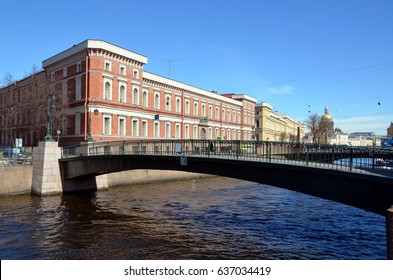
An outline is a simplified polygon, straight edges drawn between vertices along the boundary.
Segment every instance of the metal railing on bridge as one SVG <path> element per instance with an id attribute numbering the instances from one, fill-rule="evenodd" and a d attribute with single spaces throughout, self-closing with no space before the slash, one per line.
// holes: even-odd
<path id="1" fill-rule="evenodd" d="M 191 140 L 136 140 L 116 142 L 87 142 L 77 146 L 63 147 L 63 158 L 73 157 L 107 155 L 169 155 L 201 157 L 211 157 L 241 160 L 247 160 L 271 162 L 326 168 L 349 171 L 353 172 L 370 173 L 393 177 L 393 149 L 374 147 L 359 147 L 332 145 L 309 144 L 286 142 L 258 141 L 220 140 Z"/>

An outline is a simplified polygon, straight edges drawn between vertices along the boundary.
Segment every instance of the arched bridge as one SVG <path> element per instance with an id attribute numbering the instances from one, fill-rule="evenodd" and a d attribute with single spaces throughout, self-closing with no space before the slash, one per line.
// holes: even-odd
<path id="1" fill-rule="evenodd" d="M 95 185 L 95 176 L 124 170 L 141 169 L 175 170 L 208 174 L 237 178 L 276 186 L 350 205 L 382 215 L 393 203 L 393 183 L 392 150 L 368 148 L 370 149 L 333 146 L 310 145 L 295 143 L 285 143 L 246 141 L 218 141 L 186 140 L 172 141 L 159 140 L 155 141 L 139 141 L 92 143 L 80 146 L 63 148 L 63 157 L 60 162 L 64 191 L 75 191 L 87 185 L 94 189 Z M 327 164 L 327 158 L 336 160 Z"/>

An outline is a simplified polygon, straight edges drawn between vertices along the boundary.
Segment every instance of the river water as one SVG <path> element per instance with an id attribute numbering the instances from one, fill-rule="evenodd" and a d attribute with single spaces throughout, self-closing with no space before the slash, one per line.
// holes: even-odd
<path id="1" fill-rule="evenodd" d="M 386 259 L 385 218 L 359 209 L 270 186 L 222 177 L 209 178 L 111 188 L 110 190 L 84 194 L 41 197 L 26 195 L 0 199 L 0 259 L 6 259 L 282 259 Z"/>

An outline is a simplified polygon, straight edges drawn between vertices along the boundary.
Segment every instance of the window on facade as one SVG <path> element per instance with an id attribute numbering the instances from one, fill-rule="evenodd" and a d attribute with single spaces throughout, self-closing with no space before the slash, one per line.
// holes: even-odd
<path id="1" fill-rule="evenodd" d="M 158 138 L 159 136 L 159 124 L 158 123 L 154 123 L 154 137 Z"/>
<path id="2" fill-rule="evenodd" d="M 121 85 L 120 88 L 119 101 L 121 102 L 125 102 L 126 94 L 125 86 L 123 85 Z"/>
<path id="3" fill-rule="evenodd" d="M 118 134 L 121 135 L 125 135 L 125 119 L 121 118 L 119 120 L 119 129 Z"/>
<path id="4" fill-rule="evenodd" d="M 138 136 L 138 120 L 133 120 L 132 123 L 132 136 Z"/>
<path id="5" fill-rule="evenodd" d="M 139 100 L 138 99 L 138 89 L 135 88 L 133 91 L 133 103 L 134 105 L 138 105 L 139 101 L 138 103 Z"/>
<path id="6" fill-rule="evenodd" d="M 190 104 L 188 100 L 186 100 L 186 109 L 185 107 L 186 111 L 186 114 L 190 114 Z"/>
<path id="7" fill-rule="evenodd" d="M 175 136 L 176 138 L 180 138 L 180 124 L 176 124 L 175 131 Z"/>
<path id="8" fill-rule="evenodd" d="M 193 138 L 196 139 L 198 138 L 198 127 L 194 125 L 193 129 L 194 127 Z"/>
<path id="9" fill-rule="evenodd" d="M 109 100 L 111 99 L 111 85 L 108 81 L 106 82 L 105 83 L 105 87 L 104 92 L 105 90 L 104 95 L 104 99 Z"/>
<path id="10" fill-rule="evenodd" d="M 206 115 L 206 108 L 205 104 L 202 104 L 202 116 L 205 117 Z"/>
<path id="11" fill-rule="evenodd" d="M 196 101 L 194 104 L 194 115 L 198 115 L 198 104 Z"/>
<path id="12" fill-rule="evenodd" d="M 233 112 L 233 120 L 232 118 L 233 122 L 236 122 L 236 112 Z"/>
<path id="13" fill-rule="evenodd" d="M 111 118 L 109 117 L 104 117 L 104 129 L 103 134 L 106 135 L 110 135 L 111 133 Z"/>
<path id="14" fill-rule="evenodd" d="M 227 113 L 228 115 L 227 120 L 230 121 L 231 121 L 231 117 L 230 110 L 228 110 Z"/>
<path id="15" fill-rule="evenodd" d="M 160 107 L 160 99 L 159 94 L 155 94 L 154 103 L 154 107 L 155 109 L 159 109 Z"/>
<path id="16" fill-rule="evenodd" d="M 181 110 L 180 105 L 180 100 L 178 97 L 176 100 L 176 112 L 179 113 L 180 113 Z"/>
<path id="17" fill-rule="evenodd" d="M 121 75 L 125 75 L 125 67 L 124 66 L 120 66 L 120 73 Z"/>
<path id="18" fill-rule="evenodd" d="M 220 108 L 216 107 L 215 114 L 215 118 L 218 119 L 219 119 L 219 109 Z"/>
<path id="19" fill-rule="evenodd" d="M 226 110 L 222 109 L 222 120 L 225 120 L 225 111 Z"/>
<path id="20" fill-rule="evenodd" d="M 170 123 L 166 123 L 165 130 L 165 136 L 166 138 L 170 138 Z"/>
<path id="21" fill-rule="evenodd" d="M 213 115 L 212 106 L 209 106 L 209 118 L 213 118 Z"/>
<path id="22" fill-rule="evenodd" d="M 190 137 L 189 132 L 189 126 L 187 125 L 185 125 L 185 139 L 188 139 Z"/>
<path id="23" fill-rule="evenodd" d="M 145 107 L 149 106 L 148 105 L 148 96 L 146 91 L 144 91 L 142 97 L 142 105 Z"/>
<path id="24" fill-rule="evenodd" d="M 170 111 L 170 103 L 171 101 L 169 96 L 166 97 L 165 109 L 168 111 Z"/>
<path id="25" fill-rule="evenodd" d="M 133 72 L 133 76 L 136 80 L 138 77 L 138 72 L 139 71 L 135 70 Z"/>
<path id="26" fill-rule="evenodd" d="M 147 121 L 142 121 L 142 136 L 147 137 L 147 130 L 148 132 L 147 125 Z"/>
<path id="27" fill-rule="evenodd" d="M 77 71 L 78 73 L 81 72 L 81 63 L 79 63 L 81 62 L 77 63 Z"/>
<path id="28" fill-rule="evenodd" d="M 111 63 L 109 62 L 105 62 L 105 69 L 106 71 L 110 71 L 111 69 Z"/>

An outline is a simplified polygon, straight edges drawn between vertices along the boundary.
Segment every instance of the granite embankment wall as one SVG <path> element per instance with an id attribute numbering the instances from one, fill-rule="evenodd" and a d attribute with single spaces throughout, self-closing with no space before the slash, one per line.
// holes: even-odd
<path id="1" fill-rule="evenodd" d="M 32 181 L 33 167 L 30 165 L 0 165 L 0 196 L 16 195 L 26 193 L 30 193 L 31 191 Z"/>
<path id="2" fill-rule="evenodd" d="M 129 171 L 124 171 L 100 176 L 101 180 L 107 178 L 109 187 L 113 187 L 123 185 L 140 184 L 166 181 L 183 180 L 205 177 L 212 175 L 207 175 L 177 171 L 146 170 L 131 170 Z M 0 166 L 0 196 L 6 196 L 31 193 L 32 179 L 33 167 L 30 165 L 11 165 L 7 166 Z"/>

